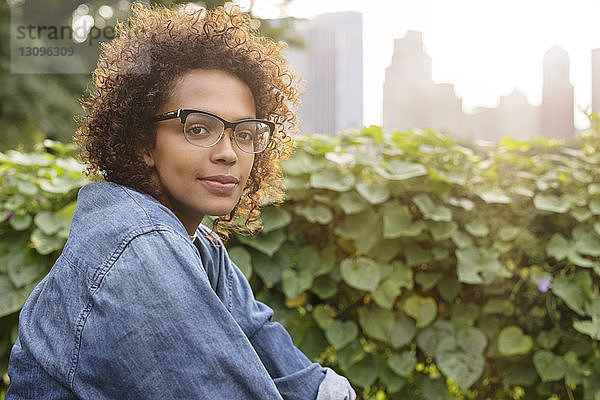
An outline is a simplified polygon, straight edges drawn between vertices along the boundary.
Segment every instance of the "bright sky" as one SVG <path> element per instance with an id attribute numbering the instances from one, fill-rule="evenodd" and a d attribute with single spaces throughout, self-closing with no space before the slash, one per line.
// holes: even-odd
<path id="1" fill-rule="evenodd" d="M 587 118 L 577 109 L 589 107 L 591 103 L 591 49 L 600 48 L 600 0 L 339 0 L 294 0 L 287 10 L 289 15 L 300 17 L 311 17 L 321 13 L 352 10 L 363 13 L 364 91 L 364 125 L 382 124 L 382 88 L 385 70 L 390 65 L 394 38 L 403 38 L 408 30 L 422 31 L 426 52 L 432 57 L 434 82 L 455 84 L 455 94 L 463 99 L 463 108 L 468 112 L 479 106 L 497 106 L 500 96 L 507 95 L 517 88 L 526 94 L 531 104 L 541 104 L 543 54 L 556 43 L 569 53 L 571 82 L 574 86 L 576 107 L 575 122 L 578 128 L 588 127 Z M 255 0 L 255 14 L 266 17 L 278 17 L 278 11 L 273 4 L 278 0 Z"/>

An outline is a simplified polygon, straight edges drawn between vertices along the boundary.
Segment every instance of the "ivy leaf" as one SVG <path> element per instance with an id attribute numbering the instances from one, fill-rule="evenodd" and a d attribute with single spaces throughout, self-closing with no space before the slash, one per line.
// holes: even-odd
<path id="1" fill-rule="evenodd" d="M 571 199 L 567 196 L 558 196 L 550 194 L 543 194 L 539 193 L 534 198 L 534 206 L 539 210 L 543 211 L 547 211 L 557 213 L 564 213 L 568 212 L 571 207 Z"/>
<path id="2" fill-rule="evenodd" d="M 490 249 L 470 247 L 465 249 L 460 249 L 455 252 L 458 260 L 457 267 L 459 281 L 472 284 L 491 284 L 497 276 L 507 277 L 509 275 L 498 259 L 496 254 Z"/>
<path id="3" fill-rule="evenodd" d="M 431 199 L 427 194 L 420 194 L 413 197 L 413 202 L 415 203 L 426 219 L 429 219 L 435 221 L 441 221 L 448 222 L 452 220 L 452 215 L 451 210 L 444 206 L 434 203 Z"/>
<path id="4" fill-rule="evenodd" d="M 388 200 L 390 196 L 390 192 L 386 185 L 384 184 L 368 183 L 364 181 L 361 181 L 356 184 L 356 189 L 360 195 L 366 199 L 369 203 L 374 204 L 380 204 Z"/>
<path id="5" fill-rule="evenodd" d="M 292 216 L 288 211 L 281 207 L 268 207 L 261 211 L 261 218 L 263 226 L 262 232 L 267 233 L 282 228 L 288 225 L 292 220 Z"/>
<path id="6" fill-rule="evenodd" d="M 467 232 L 474 236 L 479 237 L 486 237 L 489 233 L 489 229 L 486 222 L 483 218 L 477 218 L 464 225 Z"/>
<path id="7" fill-rule="evenodd" d="M 354 191 L 351 191 L 342 193 L 338 199 L 338 203 L 346 215 L 355 214 L 361 212 L 368 206 L 367 202 L 364 198 Z"/>
<path id="8" fill-rule="evenodd" d="M 327 304 L 318 304 L 313 310 L 312 314 L 313 318 L 317 324 L 321 329 L 326 330 L 329 325 L 334 321 L 335 315 L 335 309 L 331 306 Z"/>
<path id="9" fill-rule="evenodd" d="M 375 170 L 380 177 L 391 180 L 405 180 L 416 177 L 427 175 L 427 170 L 423 165 L 404 161 L 397 159 L 393 159 L 388 161 L 384 168 L 376 167 Z"/>
<path id="10" fill-rule="evenodd" d="M 359 323 L 363 331 L 369 336 L 375 339 L 387 342 L 389 341 L 392 330 L 394 328 L 395 318 L 393 312 L 374 306 L 376 307 L 360 307 L 358 310 Z"/>
<path id="11" fill-rule="evenodd" d="M 538 350 L 533 357 L 533 361 L 535 368 L 543 382 L 556 381 L 564 378 L 566 371 L 566 365 L 562 357 L 556 355 L 550 351 L 546 350 Z"/>
<path id="12" fill-rule="evenodd" d="M 421 328 L 427 326 L 434 320 L 437 314 L 437 305 L 434 299 L 430 297 L 421 297 L 417 295 L 412 295 L 407 299 L 403 305 L 403 309 L 406 314 L 412 317 L 416 320 L 416 327 Z"/>
<path id="13" fill-rule="evenodd" d="M 341 368 L 346 371 L 350 366 L 358 362 L 364 358 L 366 354 L 361 344 L 358 340 L 354 340 L 353 342 L 345 346 L 337 351 L 337 357 Z"/>
<path id="14" fill-rule="evenodd" d="M 346 371 L 346 377 L 352 382 L 361 387 L 366 387 L 372 385 L 376 381 L 377 377 L 377 366 L 374 357 L 368 354 L 363 359 L 356 363 L 350 366 Z"/>
<path id="15" fill-rule="evenodd" d="M 454 381 L 461 389 L 466 390 L 473 385 L 482 374 L 484 365 L 484 359 L 481 354 L 467 351 L 459 346 L 456 340 L 453 336 L 448 336 L 441 339 L 436 349 L 435 358 L 441 372 Z"/>
<path id="16" fill-rule="evenodd" d="M 559 233 L 555 233 L 546 244 L 546 252 L 550 257 L 554 257 L 557 261 L 561 261 L 567 257 L 571 251 L 571 244 L 565 239 L 563 235 Z"/>
<path id="17" fill-rule="evenodd" d="M 327 189 L 338 192 L 344 192 L 352 189 L 355 183 L 355 178 L 353 174 L 349 173 L 343 173 L 336 169 L 327 169 L 312 173 L 310 179 L 310 183 L 313 188 Z"/>
<path id="18" fill-rule="evenodd" d="M 376 289 L 372 293 L 373 300 L 380 306 L 387 309 L 392 309 L 396 299 L 399 295 L 401 291 L 399 284 L 389 279 L 387 279 L 378 285 Z"/>
<path id="19" fill-rule="evenodd" d="M 344 259 L 341 263 L 340 271 L 342 277 L 347 284 L 352 287 L 360 290 L 364 290 L 370 292 L 374 290 L 379 282 L 381 273 L 378 265 L 371 259 L 364 257 L 360 257 L 356 259 Z"/>
<path id="20" fill-rule="evenodd" d="M 272 256 L 281 246 L 285 241 L 287 237 L 283 230 L 278 230 L 271 232 L 252 238 L 242 236 L 238 236 L 238 240 L 244 244 L 255 249 L 260 251 L 268 256 Z"/>
<path id="21" fill-rule="evenodd" d="M 235 246 L 228 249 L 228 253 L 231 259 L 235 264 L 242 272 L 247 280 L 252 276 L 252 258 L 250 252 L 241 246 Z"/>
<path id="22" fill-rule="evenodd" d="M 454 336 L 454 326 L 448 321 L 438 319 L 431 325 L 420 331 L 417 337 L 417 344 L 424 352 L 432 356 L 435 354 L 437 344 L 445 337 L 450 336 Z"/>
<path id="23" fill-rule="evenodd" d="M 392 327 L 390 340 L 389 341 L 393 349 L 397 349 L 409 343 L 413 339 L 415 335 L 417 330 L 416 323 L 413 318 L 406 316 L 403 312 L 399 311 L 395 313 L 395 322 Z"/>
<path id="24" fill-rule="evenodd" d="M 346 321 L 335 320 L 327 327 L 325 331 L 325 335 L 329 343 L 331 343 L 336 349 L 340 349 L 344 347 L 350 343 L 358 337 L 358 327 L 355 322 L 350 320 Z"/>
<path id="25" fill-rule="evenodd" d="M 533 340 L 529 335 L 525 335 L 520 327 L 516 326 L 509 326 L 504 328 L 503 328 L 498 337 L 498 349 L 501 355 L 508 356 L 527 354 L 533 347 Z"/>
<path id="26" fill-rule="evenodd" d="M 553 280 L 551 288 L 552 292 L 563 300 L 571 310 L 582 316 L 586 316 L 585 307 L 589 300 L 589 296 L 592 292 L 592 281 L 588 271 L 579 271 L 571 276 L 558 276 Z"/>
<path id="27" fill-rule="evenodd" d="M 413 371 L 417 361 L 416 357 L 411 353 L 407 351 L 400 354 L 394 352 L 388 360 L 387 364 L 393 372 L 403 377 L 408 377 L 409 373 Z"/>

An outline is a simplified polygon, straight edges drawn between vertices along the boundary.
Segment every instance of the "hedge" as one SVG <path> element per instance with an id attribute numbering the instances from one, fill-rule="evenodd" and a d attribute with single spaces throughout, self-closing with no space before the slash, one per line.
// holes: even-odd
<path id="1" fill-rule="evenodd" d="M 249 279 L 258 298 L 275 308 L 275 318 L 286 326 L 298 346 L 311 358 L 335 369 L 348 377 L 363 399 L 600 399 L 600 278 L 600 129 L 590 130 L 568 145 L 544 138 L 525 142 L 506 138 L 496 146 L 483 149 L 459 145 L 453 139 L 428 130 L 384 135 L 379 127 L 333 137 L 296 137 L 296 154 L 282 163 L 289 195 L 283 206 L 265 205 L 262 216 L 264 230 L 256 238 L 234 235 L 227 244 L 230 254 Z M 0 298 L 0 367 L 5 373 L 9 349 L 16 336 L 17 313 L 33 286 L 42 278 L 57 257 L 66 239 L 78 189 L 85 181 L 69 146 L 47 140 L 36 153 L 24 154 L 12 150 L 0 156 Z"/>

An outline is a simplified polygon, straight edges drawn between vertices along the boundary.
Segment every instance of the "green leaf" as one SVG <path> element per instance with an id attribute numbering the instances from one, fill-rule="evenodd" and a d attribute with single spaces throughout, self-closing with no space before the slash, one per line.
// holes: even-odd
<path id="1" fill-rule="evenodd" d="M 338 290 L 338 284 L 332 279 L 328 276 L 319 276 L 314 279 L 313 284 L 310 289 L 314 293 L 322 299 L 326 299 L 330 298 L 336 294 Z"/>
<path id="2" fill-rule="evenodd" d="M 288 225 L 292 220 L 292 216 L 287 210 L 282 207 L 267 207 L 261 211 L 261 218 L 263 225 L 263 232 L 266 233 L 282 228 Z"/>
<path id="3" fill-rule="evenodd" d="M 262 253 L 254 253 L 252 258 L 253 264 L 252 262 L 253 269 L 265 284 L 267 288 L 271 288 L 281 280 L 282 272 L 281 267 L 276 258 L 272 258 L 267 256 Z"/>
<path id="4" fill-rule="evenodd" d="M 473 327 L 469 327 L 458 331 L 456 336 L 457 344 L 466 352 L 477 354 L 481 354 L 484 350 L 487 345 L 487 339 L 484 333 L 480 329 Z"/>
<path id="5" fill-rule="evenodd" d="M 253 238 L 241 236 L 238 236 L 238 240 L 244 244 L 262 252 L 267 255 L 272 256 L 281 246 L 285 242 L 287 238 L 285 232 L 282 230 L 277 230 Z"/>
<path id="6" fill-rule="evenodd" d="M 340 349 L 344 347 L 350 343 L 358 337 L 358 333 L 359 329 L 355 322 L 350 320 L 346 321 L 335 320 L 327 327 L 325 331 L 325 335 L 329 343 L 331 343 L 336 349 Z"/>
<path id="7" fill-rule="evenodd" d="M 526 354 L 533 348 L 533 340 L 529 335 L 525 335 L 520 327 L 516 326 L 510 326 L 503 328 L 498 337 L 498 349 L 500 353 L 505 356 L 510 356 Z"/>
<path id="8" fill-rule="evenodd" d="M 479 237 L 486 237 L 489 233 L 489 229 L 486 222 L 483 218 L 479 217 L 471 221 L 464 226 L 467 232 L 474 236 Z"/>
<path id="9" fill-rule="evenodd" d="M 539 210 L 543 211 L 547 211 L 557 213 L 564 213 L 568 212 L 571 206 L 571 199 L 567 196 L 557 196 L 550 194 L 543 194 L 539 193 L 534 198 L 534 206 Z"/>
<path id="10" fill-rule="evenodd" d="M 586 316 L 585 308 L 590 299 L 590 295 L 592 292 L 592 281 L 588 271 L 579 271 L 574 274 L 569 276 L 558 276 L 554 278 L 551 288 L 552 292 L 563 300 L 571 310 L 582 316 Z"/>
<path id="11" fill-rule="evenodd" d="M 32 218 L 29 214 L 24 214 L 26 215 L 15 215 L 9 222 L 10 226 L 17 231 L 23 231 L 30 227 L 33 219 Z"/>
<path id="12" fill-rule="evenodd" d="M 457 296 L 461 289 L 461 283 L 455 279 L 447 278 L 440 281 L 437 285 L 437 289 L 443 299 L 447 302 L 452 302 Z"/>
<path id="13" fill-rule="evenodd" d="M 34 223 L 44 234 L 48 235 L 52 235 L 57 232 L 60 228 L 60 224 L 54 213 L 47 211 L 40 211 L 34 218 Z"/>
<path id="14" fill-rule="evenodd" d="M 352 189 L 355 183 L 355 177 L 350 172 L 344 173 L 336 169 L 327 169 L 312 173 L 310 179 L 310 183 L 313 188 L 329 189 L 338 192 L 344 192 Z"/>
<path id="15" fill-rule="evenodd" d="M 377 377 L 377 368 L 375 360 L 372 355 L 367 355 L 363 359 L 349 367 L 346 372 L 346 376 L 352 383 L 357 385 L 361 387 L 366 387 L 372 385 L 376 381 Z"/>
<path id="16" fill-rule="evenodd" d="M 252 258 L 250 252 L 241 246 L 235 246 L 228 249 L 228 253 L 231 259 L 234 263 L 242 272 L 247 280 L 252 276 Z"/>
<path id="17" fill-rule="evenodd" d="M 591 320 L 574 320 L 573 323 L 573 328 L 579 332 L 587 335 L 591 337 L 592 339 L 597 340 L 600 338 L 599 333 L 599 328 L 598 323 Z"/>
<path id="18" fill-rule="evenodd" d="M 414 202 L 427 220 L 428 219 L 435 221 L 441 221 L 448 222 L 452 220 L 452 214 L 449 208 L 445 207 L 445 206 L 434 203 L 431 199 L 427 194 L 420 194 L 412 198 Z"/>
<path id="19" fill-rule="evenodd" d="M 425 223 L 422 221 L 412 222 L 411 216 L 397 203 L 389 203 L 384 208 L 382 217 L 383 219 L 383 237 L 387 239 L 392 239 L 404 236 L 414 237 L 420 234 L 425 227 Z"/>
<path id="20" fill-rule="evenodd" d="M 434 355 L 438 344 L 444 337 L 450 336 L 454 337 L 454 328 L 450 322 L 448 321 L 438 319 L 431 325 L 420 331 L 417 337 L 417 344 L 424 352 L 432 356 Z"/>
<path id="21" fill-rule="evenodd" d="M 387 364 L 393 372 L 403 377 L 408 377 L 409 373 L 413 371 L 416 365 L 417 361 L 416 356 L 406 350 L 405 352 L 399 354 L 397 353 L 393 353 L 388 360 Z"/>
<path id="22" fill-rule="evenodd" d="M 550 331 L 543 331 L 538 335 L 537 342 L 545 349 L 550 350 L 555 347 L 558 343 L 560 339 L 560 335 L 556 331 L 552 330 Z"/>
<path id="23" fill-rule="evenodd" d="M 498 237 L 503 241 L 511 241 L 515 239 L 521 231 L 521 228 L 513 226 L 503 226 L 498 232 Z"/>
<path id="24" fill-rule="evenodd" d="M 381 381 L 385 387 L 387 393 L 394 394 L 401 390 L 406 386 L 407 380 L 404 378 L 399 376 L 395 373 L 388 367 L 380 368 L 378 375 Z"/>
<path id="25" fill-rule="evenodd" d="M 378 285 L 376 289 L 372 293 L 373 300 L 380 306 L 387 309 L 392 309 L 396 299 L 400 294 L 401 290 L 399 284 L 392 280 L 388 279 Z"/>
<path id="26" fill-rule="evenodd" d="M 64 239 L 55 235 L 47 235 L 39 229 L 35 229 L 32 233 L 30 238 L 33 248 L 35 248 L 39 254 L 46 255 L 58 250 L 62 249 L 65 243 Z"/>
<path id="27" fill-rule="evenodd" d="M 415 276 L 415 280 L 421 287 L 423 292 L 426 292 L 435 286 L 444 276 L 440 273 L 434 273 L 419 271 Z"/>
<path id="28" fill-rule="evenodd" d="M 437 305 L 434 299 L 430 297 L 421 297 L 417 295 L 412 295 L 404 302 L 403 307 L 404 312 L 416 320 L 416 327 L 421 328 L 427 326 L 434 320 L 437 315 Z"/>
<path id="29" fill-rule="evenodd" d="M 366 199 L 369 203 L 374 204 L 380 204 L 388 200 L 390 196 L 390 192 L 386 185 L 384 184 L 368 183 L 364 181 L 361 181 L 356 184 L 356 189 L 360 195 Z"/>
<path id="30" fill-rule="evenodd" d="M 326 205 L 318 204 L 313 206 L 297 207 L 296 210 L 306 218 L 309 222 L 313 223 L 317 223 L 325 225 L 329 224 L 333 219 L 333 213 Z"/>
<path id="31" fill-rule="evenodd" d="M 395 322 L 391 330 L 390 340 L 389 341 L 393 349 L 397 349 L 411 342 L 417 332 L 416 321 L 406 315 L 403 312 L 399 311 L 395 313 Z"/>
<path id="32" fill-rule="evenodd" d="M 448 239 L 452 237 L 453 233 L 457 230 L 457 226 L 456 222 L 452 221 L 448 222 L 444 222 L 428 221 L 427 224 L 430 231 L 435 241 L 440 241 Z"/>
<path id="33" fill-rule="evenodd" d="M 375 170 L 381 177 L 391 180 L 405 180 L 416 177 L 427 175 L 427 170 L 423 165 L 404 161 L 397 159 L 393 159 L 388 161 L 384 168 L 376 167 Z"/>
<path id="34" fill-rule="evenodd" d="M 24 287 L 7 292 L 0 296 L 0 317 L 6 316 L 14 313 L 20 310 L 34 288 L 37 283 L 33 283 Z M 6 281 L 2 282 L 5 278 L 0 275 L 0 291 L 3 285 L 4 286 Z"/>
<path id="35" fill-rule="evenodd" d="M 283 292 L 288 299 L 293 299 L 300 295 L 303 292 L 312 287 L 313 277 L 310 271 L 304 270 L 297 272 L 291 269 L 285 269 L 282 273 L 281 277 L 282 281 L 282 286 Z"/>
<path id="36" fill-rule="evenodd" d="M 511 200 L 501 189 L 497 188 L 493 188 L 485 191 L 480 191 L 477 193 L 482 200 L 489 204 L 510 204 Z"/>
<path id="37" fill-rule="evenodd" d="M 471 284 L 491 284 L 497 276 L 502 276 L 506 277 L 508 273 L 499 261 L 496 254 L 490 249 L 470 247 L 465 249 L 460 249 L 455 252 L 458 260 L 457 267 L 459 281 Z"/>
<path id="38" fill-rule="evenodd" d="M 543 382 L 556 381 L 564 378 L 566 371 L 566 365 L 562 357 L 558 356 L 547 350 L 538 350 L 533 357 L 533 362 L 535 367 Z"/>
<path id="39" fill-rule="evenodd" d="M 338 203 L 344 212 L 344 213 L 349 215 L 358 213 L 363 211 L 368 205 L 364 198 L 354 191 L 342 193 L 338 199 Z"/>
<path id="40" fill-rule="evenodd" d="M 371 259 L 364 257 L 360 257 L 355 259 L 344 259 L 341 263 L 340 272 L 341 270 L 341 276 L 348 285 L 354 288 L 371 292 L 376 288 L 380 280 L 381 275 L 379 266 Z"/>
<path id="41" fill-rule="evenodd" d="M 17 183 L 17 188 L 20 193 L 25 194 L 30 196 L 34 196 L 38 191 L 38 186 L 31 182 L 21 181 Z"/>
<path id="42" fill-rule="evenodd" d="M 571 251 L 571 244 L 565 239 L 563 235 L 559 233 L 555 233 L 546 244 L 546 252 L 550 257 L 554 257 L 557 261 L 561 261 L 567 257 Z"/>
<path id="43" fill-rule="evenodd" d="M 435 358 L 440 371 L 455 382 L 461 389 L 466 390 L 472 386 L 479 378 L 483 374 L 484 359 L 481 354 L 467 351 L 460 347 L 456 340 L 453 336 L 448 336 L 441 339 L 436 349 Z"/>
<path id="44" fill-rule="evenodd" d="M 337 351 L 337 356 L 340 367 L 345 371 L 352 365 L 358 362 L 364 358 L 366 354 L 358 339 L 349 344 L 345 346 Z"/>
<path id="45" fill-rule="evenodd" d="M 359 323 L 364 333 L 372 338 L 386 342 L 390 340 L 390 336 L 395 323 L 395 319 L 394 314 L 390 311 L 375 306 L 373 307 L 360 307 L 358 310 Z"/>
<path id="46" fill-rule="evenodd" d="M 324 330 L 333 322 L 336 314 L 335 309 L 331 306 L 327 304 L 317 304 L 313 310 L 312 314 L 313 318 L 319 327 Z"/>

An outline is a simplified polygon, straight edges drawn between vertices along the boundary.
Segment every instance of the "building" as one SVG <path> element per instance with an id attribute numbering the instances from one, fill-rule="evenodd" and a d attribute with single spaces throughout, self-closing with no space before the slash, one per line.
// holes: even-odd
<path id="1" fill-rule="evenodd" d="M 542 132 L 544 136 L 548 137 L 564 139 L 571 138 L 574 133 L 574 91 L 569 79 L 569 60 L 568 53 L 563 49 L 555 45 L 545 53 L 544 58 L 543 89 L 543 99 L 541 107 L 541 116 Z"/>
<path id="2" fill-rule="evenodd" d="M 555 46 L 547 52 L 544 58 L 544 69 L 543 104 L 539 108 L 529 103 L 524 93 L 514 90 L 510 95 L 501 97 L 496 108 L 479 108 L 472 114 L 465 114 L 462 109 L 462 100 L 455 95 L 453 85 L 446 83 L 441 84 L 432 82 L 432 61 L 430 56 L 425 52 L 421 32 L 408 31 L 404 38 L 395 40 L 391 64 L 386 70 L 383 94 L 383 127 L 386 132 L 397 130 L 402 131 L 409 129 L 431 129 L 445 133 L 466 141 L 495 141 L 508 136 L 522 140 L 542 136 L 567 139 L 574 135 L 574 102 L 573 87 L 569 80 L 569 58 L 565 50 Z M 600 53 L 596 54 L 597 66 L 600 66 Z M 596 83 L 600 84 L 600 68 L 598 70 Z M 600 107 L 600 98 L 595 102 Z"/>
<path id="3" fill-rule="evenodd" d="M 304 48 L 289 49 L 286 54 L 292 67 L 299 73 L 303 81 L 303 92 L 301 104 L 297 111 L 301 131 L 308 134 L 327 134 L 332 135 L 342 130 L 362 128 L 363 119 L 363 60 L 362 37 L 362 14 L 350 11 L 324 14 L 318 16 L 313 20 L 300 21 L 296 26 L 299 35 L 304 43 Z"/>
<path id="4" fill-rule="evenodd" d="M 591 67 L 592 75 L 592 99 L 591 103 L 592 111 L 600 115 L 600 48 L 592 50 L 591 59 L 592 69 Z"/>
<path id="5" fill-rule="evenodd" d="M 435 84 L 432 80 L 432 59 L 424 50 L 421 32 L 408 31 L 405 38 L 394 40 L 394 51 L 391 64 L 386 70 L 383 91 L 383 125 L 385 130 L 406 130 L 412 128 L 427 128 L 444 132 L 461 132 L 462 122 L 462 101 L 455 96 L 453 84 Z"/>

